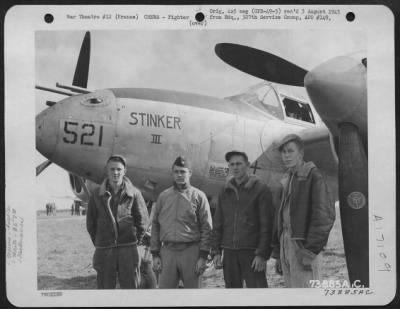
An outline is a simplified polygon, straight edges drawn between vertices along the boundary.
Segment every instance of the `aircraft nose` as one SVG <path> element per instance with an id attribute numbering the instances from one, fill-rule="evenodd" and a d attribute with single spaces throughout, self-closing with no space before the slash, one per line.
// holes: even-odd
<path id="1" fill-rule="evenodd" d="M 55 112 L 56 106 L 51 107 L 46 109 L 39 113 L 36 117 L 36 149 L 45 157 L 51 160 L 52 155 L 53 155 L 57 140 L 58 124 L 57 119 L 51 116 Z"/>
<path id="2" fill-rule="evenodd" d="M 323 120 L 334 121 L 338 123 L 347 121 L 362 105 L 363 96 L 360 94 L 363 89 L 366 89 L 365 73 L 366 69 L 362 62 L 353 57 L 345 56 L 341 56 L 333 59 L 318 66 L 305 75 L 304 83 L 308 93 L 315 107 L 320 115 L 329 118 Z"/>

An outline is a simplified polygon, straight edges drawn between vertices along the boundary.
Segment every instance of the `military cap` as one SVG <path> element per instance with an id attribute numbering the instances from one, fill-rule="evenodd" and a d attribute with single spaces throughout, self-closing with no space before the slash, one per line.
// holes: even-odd
<path id="1" fill-rule="evenodd" d="M 246 162 L 248 162 L 248 157 L 246 153 L 244 152 L 239 151 L 235 150 L 234 150 L 227 152 L 225 155 L 225 159 L 228 163 L 230 161 L 231 157 L 236 155 L 241 156 L 245 159 Z"/>
<path id="2" fill-rule="evenodd" d="M 173 166 L 175 166 L 187 168 L 191 169 L 192 166 L 190 160 L 185 158 L 184 156 L 178 156 L 175 160 L 173 164 Z"/>
<path id="3" fill-rule="evenodd" d="M 121 162 L 126 168 L 127 164 L 125 157 L 121 155 L 117 154 L 112 154 L 114 155 L 111 155 L 107 161 L 108 164 L 111 161 L 116 161 Z"/>
<path id="4" fill-rule="evenodd" d="M 302 150 L 304 147 L 303 141 L 302 140 L 298 135 L 294 134 L 288 134 L 277 144 L 275 148 L 281 151 L 283 146 L 288 143 L 292 141 L 295 141 L 297 145 L 299 145 Z"/>

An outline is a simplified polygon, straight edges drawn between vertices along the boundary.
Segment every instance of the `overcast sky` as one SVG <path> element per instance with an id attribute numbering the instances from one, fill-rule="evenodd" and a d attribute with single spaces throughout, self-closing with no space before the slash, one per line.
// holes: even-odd
<path id="1" fill-rule="evenodd" d="M 230 67 L 216 56 L 214 48 L 217 43 L 225 42 L 246 45 L 273 53 L 309 70 L 321 63 L 334 57 L 366 49 L 366 38 L 363 32 L 335 31 L 295 30 L 201 30 L 127 31 L 91 31 L 91 58 L 88 89 L 97 89 L 123 87 L 140 87 L 168 89 L 203 94 L 218 97 L 224 97 L 240 93 L 261 80 Z M 43 31 L 36 33 L 36 50 L 35 59 L 37 84 L 54 87 L 56 82 L 71 84 L 79 51 L 85 31 Z M 72 201 L 58 198 L 62 196 L 73 196 L 66 172 L 53 164 L 37 177 L 38 191 L 37 208 L 42 209 L 47 201 L 54 200 L 59 206 L 58 208 L 70 207 Z M 60 95 L 36 90 L 36 113 L 46 108 L 46 99 L 55 101 L 65 98 Z M 37 152 L 36 165 L 47 160 Z"/>

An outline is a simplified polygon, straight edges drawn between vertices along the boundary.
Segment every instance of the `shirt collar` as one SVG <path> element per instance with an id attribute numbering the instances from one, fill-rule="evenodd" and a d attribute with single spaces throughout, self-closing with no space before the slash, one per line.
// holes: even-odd
<path id="1" fill-rule="evenodd" d="M 180 192 L 183 192 L 189 189 L 191 186 L 190 184 L 186 184 L 183 188 L 179 188 L 175 181 L 174 180 L 173 185 L 174 189 Z"/>

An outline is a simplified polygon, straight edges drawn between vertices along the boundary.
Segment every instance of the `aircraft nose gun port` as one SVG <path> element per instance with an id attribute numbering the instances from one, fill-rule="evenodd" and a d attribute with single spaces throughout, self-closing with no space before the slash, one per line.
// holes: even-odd
<path id="1" fill-rule="evenodd" d="M 36 116 L 36 148 L 45 158 L 51 159 L 53 153 L 56 145 L 57 139 L 57 130 L 58 132 L 57 122 L 54 118 L 49 115 L 54 108 L 51 107 L 43 111 Z"/>

